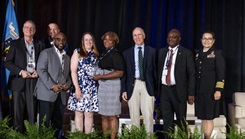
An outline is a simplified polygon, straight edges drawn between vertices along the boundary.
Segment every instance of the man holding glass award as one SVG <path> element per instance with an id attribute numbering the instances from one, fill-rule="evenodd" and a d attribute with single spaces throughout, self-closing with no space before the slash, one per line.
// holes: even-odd
<path id="1" fill-rule="evenodd" d="M 66 92 L 71 85 L 70 72 L 70 57 L 65 53 L 64 49 L 66 42 L 66 37 L 64 33 L 60 32 L 54 36 L 54 43 L 53 47 L 43 50 L 40 55 L 38 60 L 37 67 L 37 71 L 39 76 L 38 81 L 36 85 L 35 92 L 39 101 L 39 123 L 42 123 L 45 116 L 46 116 L 44 123 L 45 126 L 48 127 L 52 124 L 53 129 L 56 129 L 55 137 L 59 139 L 62 132 L 62 128 L 64 111 L 64 107 L 66 104 Z"/>
<path id="2" fill-rule="evenodd" d="M 33 37 L 36 31 L 35 23 L 30 20 L 26 20 L 23 26 L 23 31 L 24 37 L 11 42 L 9 51 L 5 62 L 5 66 L 10 72 L 8 83 L 8 89 L 12 90 L 13 98 L 13 125 L 16 130 L 20 132 L 24 132 L 24 121 L 25 115 L 24 117 L 25 107 L 27 111 L 28 117 L 28 121 L 32 124 L 34 124 L 36 120 L 36 101 L 33 95 L 34 90 L 36 83 L 38 75 L 36 71 L 36 64 L 39 54 L 43 47 L 41 42 L 33 39 Z"/>

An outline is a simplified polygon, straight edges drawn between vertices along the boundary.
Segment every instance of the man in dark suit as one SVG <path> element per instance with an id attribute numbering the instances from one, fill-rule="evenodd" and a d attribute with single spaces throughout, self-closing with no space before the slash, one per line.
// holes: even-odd
<path id="1" fill-rule="evenodd" d="M 131 120 L 134 126 L 140 127 L 140 110 L 142 112 L 146 129 L 147 132 L 152 133 L 153 131 L 153 116 L 154 106 L 155 96 L 154 98 L 156 79 L 156 53 L 155 49 L 144 44 L 145 34 L 143 29 L 137 26 L 132 33 L 135 44 L 134 46 L 126 50 L 123 54 L 125 60 L 126 66 L 126 72 L 124 76 L 121 81 L 122 85 L 121 91 L 122 93 L 122 99 L 128 103 L 130 115 Z"/>
<path id="2" fill-rule="evenodd" d="M 56 34 L 60 32 L 59 26 L 55 23 L 50 23 L 49 25 L 48 23 L 47 33 L 48 35 L 43 41 L 45 45 L 45 48 L 51 48 L 53 45 L 53 39 Z"/>
<path id="3" fill-rule="evenodd" d="M 194 100 L 195 82 L 195 71 L 193 55 L 191 51 L 183 47 L 179 43 L 181 39 L 180 33 L 177 29 L 173 29 L 168 33 L 167 40 L 168 46 L 163 48 L 159 50 L 158 57 L 158 80 L 160 96 L 160 105 L 162 113 L 164 124 L 164 131 L 168 132 L 170 128 L 174 128 L 174 112 L 176 115 L 177 121 L 177 125 L 182 128 L 182 123 L 185 127 L 185 123 L 187 104 L 187 100 L 189 104 L 193 104 Z M 165 138 L 169 138 L 166 136 L 165 134 Z"/>
<path id="4" fill-rule="evenodd" d="M 44 45 L 44 49 L 47 48 L 51 48 L 53 45 L 54 44 L 53 39 L 56 34 L 60 32 L 60 30 L 59 26 L 55 23 L 52 23 L 48 24 L 47 32 L 48 36 L 44 39 L 43 40 Z M 66 41 L 66 44 L 64 49 L 67 53 L 68 51 L 68 44 Z"/>
<path id="5" fill-rule="evenodd" d="M 43 122 L 46 127 L 52 126 L 56 131 L 55 137 L 60 139 L 61 135 L 63 120 L 64 111 L 64 107 L 66 104 L 66 92 L 71 84 L 70 73 L 70 58 L 64 50 L 65 45 L 66 41 L 66 36 L 61 32 L 60 32 L 54 36 L 54 43 L 53 47 L 43 50 L 40 55 L 38 60 L 37 67 L 37 71 L 39 76 L 38 81 L 36 85 L 35 92 L 39 101 L 40 106 L 39 107 L 39 123 L 42 123 L 44 117 L 46 116 L 46 120 Z"/>
<path id="6" fill-rule="evenodd" d="M 31 124 L 35 123 L 36 117 L 36 101 L 33 95 L 34 89 L 37 79 L 38 75 L 36 69 L 36 65 L 39 54 L 43 47 L 41 42 L 33 39 L 33 37 L 36 31 L 35 23 L 31 20 L 27 20 L 23 26 L 23 31 L 24 37 L 17 40 L 12 41 L 10 45 L 10 49 L 6 58 L 5 66 L 10 72 L 8 84 L 8 88 L 13 91 L 13 122 L 14 126 L 18 131 L 23 132 L 24 128 L 24 116 L 25 108 L 26 106 L 29 121 Z"/>

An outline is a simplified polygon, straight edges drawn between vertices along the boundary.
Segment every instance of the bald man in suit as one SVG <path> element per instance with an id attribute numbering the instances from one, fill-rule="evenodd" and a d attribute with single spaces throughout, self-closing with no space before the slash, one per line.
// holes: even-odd
<path id="1" fill-rule="evenodd" d="M 189 104 L 193 104 L 194 100 L 195 88 L 195 69 L 193 55 L 191 51 L 185 48 L 179 44 L 181 39 L 180 33 L 177 29 L 173 29 L 168 32 L 167 40 L 168 46 L 163 48 L 159 50 L 158 57 L 158 80 L 160 96 L 160 106 L 162 113 L 164 124 L 163 131 L 168 132 L 170 128 L 174 129 L 174 112 L 176 115 L 177 121 L 177 125 L 182 128 L 182 123 L 185 127 L 185 122 L 187 106 L 187 100 Z M 165 133 L 165 139 L 169 138 Z"/>
<path id="2" fill-rule="evenodd" d="M 51 125 L 56 130 L 55 137 L 60 138 L 59 134 L 62 130 L 63 118 L 64 112 L 64 108 L 66 104 L 66 92 L 71 84 L 70 73 L 70 57 L 66 53 L 64 49 L 66 41 L 66 36 L 61 32 L 60 32 L 54 36 L 54 42 L 53 46 L 42 51 L 39 57 L 37 65 L 37 69 L 39 77 L 38 81 L 36 85 L 35 92 L 39 101 L 40 106 L 39 107 L 40 111 L 39 112 L 40 116 L 39 117 L 39 123 L 42 123 L 44 117 L 46 116 L 46 121 L 45 119 L 44 124 L 47 128 Z"/>

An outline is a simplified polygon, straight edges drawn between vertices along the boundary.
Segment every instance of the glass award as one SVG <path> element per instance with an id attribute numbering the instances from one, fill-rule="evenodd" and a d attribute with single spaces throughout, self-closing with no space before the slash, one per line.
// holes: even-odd
<path id="1" fill-rule="evenodd" d="M 64 75 L 63 74 L 61 75 L 57 78 L 57 84 L 62 85 L 64 85 L 66 82 Z"/>
<path id="2" fill-rule="evenodd" d="M 35 70 L 35 62 L 31 61 L 30 60 L 27 64 L 27 69 L 26 70 L 30 73 L 32 74 Z"/>
<path id="3" fill-rule="evenodd" d="M 96 64 L 92 64 L 89 68 L 88 66 L 88 69 L 87 73 L 88 75 L 93 77 L 93 76 L 97 75 L 98 66 L 97 63 Z"/>

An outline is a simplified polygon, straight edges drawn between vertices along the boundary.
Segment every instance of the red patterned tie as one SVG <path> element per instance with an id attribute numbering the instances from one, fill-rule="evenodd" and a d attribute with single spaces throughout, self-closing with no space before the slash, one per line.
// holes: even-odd
<path id="1" fill-rule="evenodd" d="M 171 49 L 170 51 L 168 63 L 167 61 L 168 64 L 167 65 L 168 72 L 167 70 L 166 83 L 168 85 L 170 85 L 171 81 L 171 76 L 170 78 L 171 72 L 172 60 L 173 50 Z"/>

